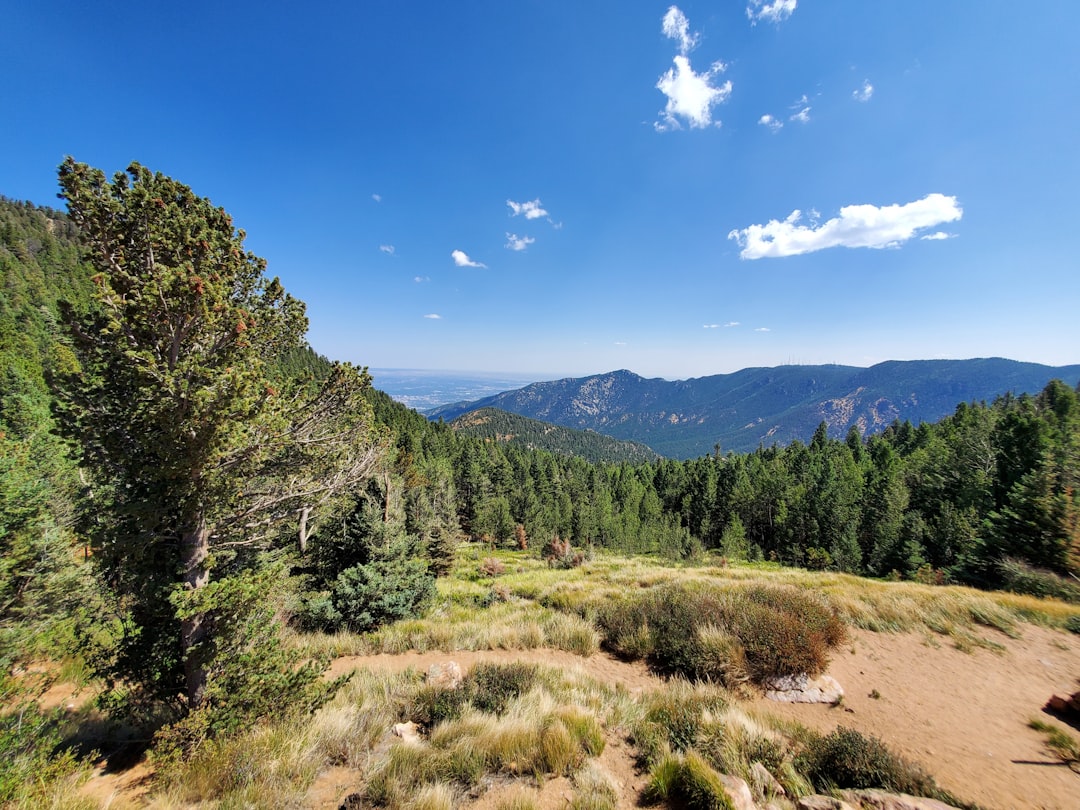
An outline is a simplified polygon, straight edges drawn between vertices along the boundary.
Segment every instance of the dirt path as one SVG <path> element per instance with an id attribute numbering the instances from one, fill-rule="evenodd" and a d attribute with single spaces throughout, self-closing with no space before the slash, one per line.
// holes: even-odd
<path id="1" fill-rule="evenodd" d="M 948 639 L 854 631 L 852 651 L 837 652 L 829 670 L 847 692 L 841 706 L 784 705 L 760 700 L 757 709 L 794 719 L 824 732 L 841 725 L 877 736 L 896 751 L 924 766 L 946 790 L 988 808 L 1039 808 L 1073 810 L 1080 808 L 1080 777 L 1058 763 L 1044 748 L 1042 736 L 1026 725 L 1033 716 L 1052 720 L 1040 711 L 1051 694 L 1073 693 L 1080 675 L 1080 641 L 1077 637 L 1025 625 L 1018 641 L 995 633 L 991 639 L 1006 646 L 1002 654 L 979 648 L 968 654 L 951 647 Z"/>

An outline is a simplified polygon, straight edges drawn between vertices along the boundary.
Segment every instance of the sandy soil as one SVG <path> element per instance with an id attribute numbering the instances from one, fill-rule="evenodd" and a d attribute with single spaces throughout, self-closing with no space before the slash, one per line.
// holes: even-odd
<path id="1" fill-rule="evenodd" d="M 885 634 L 854 631 L 850 650 L 838 652 L 828 670 L 846 689 L 841 706 L 786 705 L 760 700 L 757 709 L 794 719 L 824 732 L 841 725 L 880 737 L 895 751 L 922 765 L 942 786 L 962 799 L 990 808 L 1041 808 L 1067 810 L 1080 809 L 1080 778 L 1046 751 L 1042 735 L 1027 726 L 1030 718 L 1054 719 L 1040 711 L 1051 695 L 1075 693 L 1080 672 L 1080 641 L 1077 637 L 1025 625 L 1022 639 L 1012 640 L 990 631 L 986 637 L 1005 646 L 1001 653 L 980 648 L 968 653 L 953 648 L 948 639 L 911 634 Z"/>

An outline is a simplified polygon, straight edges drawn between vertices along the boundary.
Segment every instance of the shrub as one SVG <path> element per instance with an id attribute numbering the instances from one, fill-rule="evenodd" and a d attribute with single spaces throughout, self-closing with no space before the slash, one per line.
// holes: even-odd
<path id="1" fill-rule="evenodd" d="M 442 722 L 459 718 L 463 712 L 468 699 L 465 688 L 450 688 L 442 686 L 424 685 L 417 690 L 407 711 L 407 716 L 414 722 L 429 729 Z"/>
<path id="2" fill-rule="evenodd" d="M 494 714 L 500 714 L 504 712 L 511 701 L 529 691 L 536 681 L 538 669 L 536 665 L 521 662 L 501 663 L 482 663 L 475 665 L 464 681 L 462 687 L 469 699 L 476 708 Z"/>
<path id="3" fill-rule="evenodd" d="M 1019 593 L 1044 598 L 1056 598 L 1076 604 L 1080 604 L 1080 583 L 1069 580 L 1050 571 L 1033 567 L 1025 562 L 1014 558 L 1004 558 L 997 563 L 997 571 L 1003 589 Z"/>
<path id="4" fill-rule="evenodd" d="M 891 751 L 885 744 L 875 737 L 863 735 L 855 730 L 839 727 L 827 736 L 813 739 L 799 758 L 798 764 L 818 790 L 829 790 L 835 788 L 881 788 L 889 791 L 936 798 L 951 804 L 957 804 L 955 800 L 939 788 L 931 777 L 915 764 L 910 763 Z"/>
<path id="5" fill-rule="evenodd" d="M 54 753 L 62 741 L 58 723 L 63 715 L 62 711 L 43 713 L 32 703 L 0 716 L 0 806 L 6 807 L 20 799 L 36 805 L 45 806 L 50 785 L 78 774 L 80 766 L 71 752 Z"/>
<path id="6" fill-rule="evenodd" d="M 569 540 L 563 540 L 555 535 L 545 546 L 543 550 L 543 556 L 549 567 L 566 569 L 580 567 L 585 562 L 585 553 L 573 549 Z"/>
<path id="7" fill-rule="evenodd" d="M 657 669 L 695 679 L 716 681 L 732 688 L 749 678 L 760 684 L 772 677 L 802 673 L 816 674 L 826 668 L 828 651 L 843 641 L 847 630 L 835 611 L 821 598 L 792 588 L 759 586 L 725 590 L 713 587 L 666 584 L 637 597 L 613 603 L 601 610 L 597 619 L 606 647 L 625 657 L 644 657 Z"/>
<path id="8" fill-rule="evenodd" d="M 486 557 L 479 566 L 479 572 L 482 576 L 489 577 L 495 577 L 505 573 L 505 564 L 496 558 L 492 557 Z"/>
<path id="9" fill-rule="evenodd" d="M 435 593 L 434 579 L 423 562 L 417 559 L 399 559 L 391 561 L 354 566 L 341 572 L 335 581 L 331 593 L 331 603 L 345 626 L 354 631 L 365 632 L 390 622 L 417 615 L 433 600 Z"/>

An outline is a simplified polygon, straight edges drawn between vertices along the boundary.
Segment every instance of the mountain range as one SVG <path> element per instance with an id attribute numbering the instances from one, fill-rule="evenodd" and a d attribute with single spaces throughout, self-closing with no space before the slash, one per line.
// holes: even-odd
<path id="1" fill-rule="evenodd" d="M 685 459 L 720 451 L 746 452 L 763 445 L 808 441 L 819 424 L 825 421 L 830 437 L 842 438 L 854 425 L 864 436 L 881 431 L 895 421 L 935 421 L 953 412 L 958 403 L 988 401 L 1006 394 L 1036 393 L 1055 377 L 1074 387 L 1080 380 L 1080 365 L 1054 367 L 999 358 L 958 360 L 887 361 L 867 368 L 833 365 L 748 368 L 736 372 L 678 381 L 642 377 L 627 370 L 532 384 L 473 401 L 442 406 L 425 412 L 429 419 L 450 421 L 481 408 L 494 408 L 565 427 L 594 431 L 623 440 L 643 443 L 665 457 Z"/>

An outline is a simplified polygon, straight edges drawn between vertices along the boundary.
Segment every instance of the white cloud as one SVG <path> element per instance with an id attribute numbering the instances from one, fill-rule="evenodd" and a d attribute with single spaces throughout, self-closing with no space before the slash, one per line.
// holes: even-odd
<path id="1" fill-rule="evenodd" d="M 657 131 L 666 131 L 681 128 L 680 118 L 685 119 L 692 128 L 703 128 L 712 125 L 712 108 L 728 99 L 733 88 L 730 79 L 717 87 L 712 84 L 713 79 L 726 69 L 724 62 L 715 62 L 706 73 L 695 73 L 687 57 L 681 54 L 674 57 L 674 67 L 661 76 L 656 86 L 668 99 L 660 121 L 653 123 Z"/>
<path id="2" fill-rule="evenodd" d="M 395 246 L 387 244 L 379 245 L 379 250 L 389 255 L 393 255 L 395 252 Z"/>
<path id="3" fill-rule="evenodd" d="M 507 205 L 511 208 L 512 212 L 511 216 L 524 215 L 526 220 L 532 220 L 544 217 L 549 217 L 549 213 L 543 208 L 540 199 L 536 199 L 531 201 L 520 203 L 511 200 L 507 200 Z"/>
<path id="4" fill-rule="evenodd" d="M 734 321 L 730 322 L 728 322 L 724 324 L 725 329 L 726 328 L 737 327 L 741 325 L 740 322 Z"/>
<path id="5" fill-rule="evenodd" d="M 933 241 L 944 240 L 954 238 L 955 234 L 950 234 L 946 232 L 938 231 L 937 232 L 921 236 L 920 239 L 925 240 Z"/>
<path id="6" fill-rule="evenodd" d="M 464 251 L 457 250 L 452 251 L 451 256 L 456 266 L 461 267 L 486 268 L 486 265 L 482 263 L 473 261 Z"/>
<path id="7" fill-rule="evenodd" d="M 685 55 L 696 46 L 698 39 L 698 34 L 689 32 L 689 20 L 677 6 L 671 6 L 666 13 L 662 22 L 663 33 L 669 38 L 678 40 L 680 44 L 680 53 Z"/>
<path id="8" fill-rule="evenodd" d="M 777 132 L 784 127 L 784 123 L 770 114 L 764 114 L 758 119 L 758 124 L 766 127 L 773 133 Z"/>
<path id="9" fill-rule="evenodd" d="M 442 318 L 442 316 L 438 314 L 432 313 L 430 314 L 425 314 L 423 317 L 426 319 L 438 320 Z"/>
<path id="10" fill-rule="evenodd" d="M 874 87 L 868 80 L 864 80 L 863 85 L 859 88 L 853 91 L 852 95 L 855 100 L 859 102 L 868 102 L 871 98 L 874 91 Z"/>
<path id="11" fill-rule="evenodd" d="M 769 332 L 772 330 L 768 327 L 759 327 L 754 329 L 755 332 Z"/>
<path id="12" fill-rule="evenodd" d="M 424 283 L 430 281 L 430 277 L 424 276 L 415 276 L 412 280 L 416 283 Z"/>
<path id="13" fill-rule="evenodd" d="M 806 106 L 790 116 L 789 120 L 805 124 L 810 121 L 810 107 Z"/>
<path id="14" fill-rule="evenodd" d="M 769 2 L 765 0 L 748 0 L 746 11 L 749 20 L 753 26 L 760 20 L 766 20 L 777 24 L 786 19 L 796 10 L 797 0 L 773 0 Z"/>
<path id="15" fill-rule="evenodd" d="M 730 231 L 727 238 L 736 240 L 741 249 L 740 258 L 747 259 L 799 255 L 837 246 L 880 248 L 895 247 L 915 236 L 917 231 L 960 219 L 963 212 L 955 197 L 934 193 L 914 202 L 880 207 L 870 204 L 843 206 L 839 215 L 818 226 L 799 225 L 802 211 L 795 210 L 784 221 L 772 220 L 763 225 L 757 224 Z"/>
<path id="16" fill-rule="evenodd" d="M 382 198 L 380 194 L 374 193 L 371 196 L 374 201 L 377 202 L 381 202 Z"/>
<path id="17" fill-rule="evenodd" d="M 705 324 L 704 323 L 703 328 L 708 329 L 715 329 L 720 328 L 720 324 Z"/>
<path id="18" fill-rule="evenodd" d="M 628 345 L 626 342 L 622 341 L 615 341 L 613 345 L 620 346 L 624 346 Z"/>
<path id="19" fill-rule="evenodd" d="M 527 236 L 520 237 L 515 234 L 506 233 L 507 242 L 505 247 L 511 250 L 520 252 L 525 250 L 529 245 L 535 242 L 534 238 Z"/>

